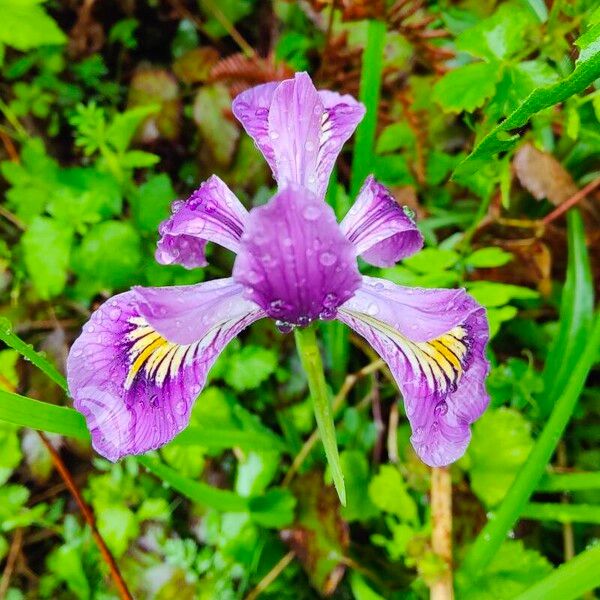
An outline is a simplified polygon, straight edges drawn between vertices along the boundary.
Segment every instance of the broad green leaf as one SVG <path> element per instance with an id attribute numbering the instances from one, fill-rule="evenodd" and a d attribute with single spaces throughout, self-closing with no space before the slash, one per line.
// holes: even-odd
<path id="1" fill-rule="evenodd" d="M 512 600 L 520 593 L 552 571 L 552 566 L 545 557 L 534 550 L 525 548 L 522 541 L 505 541 L 494 559 L 486 570 L 484 576 L 479 580 L 460 580 L 459 593 L 460 600 Z M 546 600 L 547 596 L 538 596 L 537 598 Z"/>
<path id="2" fill-rule="evenodd" d="M 240 351 L 233 354 L 227 359 L 227 367 L 224 373 L 224 379 L 228 385 L 237 391 L 244 391 L 257 388 L 274 372 L 277 366 L 278 362 L 277 354 L 272 350 L 258 346 L 246 345 Z"/>
<path id="3" fill-rule="evenodd" d="M 436 248 L 426 248 L 418 253 L 404 260 L 403 265 L 414 271 L 423 274 L 429 274 L 432 272 L 444 271 L 454 266 L 459 261 L 460 257 L 457 253 L 451 250 L 444 250 Z"/>
<path id="4" fill-rule="evenodd" d="M 64 44 L 68 39 L 51 17 L 47 15 L 39 0 L 0 0 L 0 43 L 13 47 L 19 50 L 24 51 L 44 45 L 59 44 Z"/>
<path id="5" fill-rule="evenodd" d="M 589 592 L 600 586 L 600 571 L 597 567 L 600 560 L 600 545 L 595 544 L 563 565 L 518 596 L 515 600 L 537 600 L 542 598 L 546 600 L 572 600 L 583 597 Z"/>
<path id="6" fill-rule="evenodd" d="M 396 151 L 402 148 L 410 148 L 414 147 L 415 141 L 415 135 L 407 122 L 401 121 L 390 125 L 384 128 L 377 140 L 375 151 L 379 154 L 383 154 Z"/>
<path id="7" fill-rule="evenodd" d="M 151 115 L 157 113 L 160 107 L 156 104 L 148 104 L 150 105 L 139 106 L 126 110 L 125 112 L 116 114 L 109 125 L 106 130 L 106 140 L 118 151 L 122 153 L 128 149 L 135 133 L 143 121 Z"/>
<path id="8" fill-rule="evenodd" d="M 281 529 L 291 524 L 294 518 L 294 509 L 296 505 L 296 500 L 289 490 L 280 488 L 273 488 L 260 495 L 249 497 L 248 507 L 252 521 L 264 527 Z"/>
<path id="9" fill-rule="evenodd" d="M 132 150 L 125 153 L 120 159 L 120 163 L 123 167 L 131 169 L 149 167 L 159 162 L 160 158 L 158 155 L 140 150 Z"/>
<path id="10" fill-rule="evenodd" d="M 25 264 L 30 275 L 33 284 L 41 298 L 49 299 L 60 294 L 63 290 L 67 280 L 73 232 L 71 228 L 53 219 L 39 216 L 35 218 L 21 238 L 21 244 L 23 248 Z"/>
<path id="11" fill-rule="evenodd" d="M 502 266 L 511 261 L 513 257 L 511 253 L 505 251 L 500 248 L 493 247 L 477 249 L 465 259 L 465 264 L 470 267 L 477 268 L 489 268 Z"/>
<path id="12" fill-rule="evenodd" d="M 116 558 L 120 558 L 126 551 L 131 541 L 137 537 L 139 533 L 139 526 L 136 517 L 132 511 L 125 506 L 116 504 L 111 506 L 103 506 L 97 517 L 97 525 L 99 531 L 109 548 Z"/>
<path id="13" fill-rule="evenodd" d="M 496 155 L 500 152 L 505 152 L 513 148 L 521 137 L 517 134 L 511 134 L 511 132 L 525 125 L 533 115 L 544 109 L 564 101 L 573 95 L 581 93 L 600 76 L 600 54 L 593 41 L 583 37 L 582 55 L 576 64 L 574 71 L 564 79 L 552 85 L 541 87 L 533 91 L 510 115 L 483 138 L 469 155 L 458 165 L 453 174 L 453 178 L 458 179 L 482 169 Z"/>
<path id="14" fill-rule="evenodd" d="M 150 176 L 147 181 L 140 186 L 133 195 L 131 201 L 133 217 L 139 230 L 148 233 L 156 233 L 159 223 L 169 216 L 169 208 L 170 204 L 176 197 L 170 178 L 165 172 L 160 174 Z"/>
<path id="15" fill-rule="evenodd" d="M 462 32 L 456 39 L 457 49 L 488 60 L 506 59 L 523 49 L 527 45 L 529 29 L 538 24 L 537 20 L 532 12 L 524 6 L 523 2 L 513 1 L 502 3 L 492 16 L 478 22 L 472 27 Z"/>
<path id="16" fill-rule="evenodd" d="M 407 491 L 405 482 L 397 467 L 392 465 L 382 465 L 378 474 L 373 477 L 368 487 L 368 493 L 371 500 L 381 511 L 395 515 L 400 519 L 409 523 L 414 524 L 418 523 L 418 513 L 416 503 L 412 497 Z"/>
<path id="17" fill-rule="evenodd" d="M 433 99 L 439 103 L 446 112 L 454 112 L 459 113 L 463 111 L 472 112 L 477 108 L 482 106 L 486 100 L 494 94 L 496 83 L 501 74 L 501 66 L 497 63 L 478 62 L 469 64 L 450 71 L 443 76 L 436 84 L 433 91 Z"/>
<path id="18" fill-rule="evenodd" d="M 340 453 L 341 468 L 344 474 L 347 494 L 347 505 L 341 509 L 342 516 L 347 522 L 356 521 L 365 521 L 377 515 L 379 512 L 369 495 L 365 493 L 369 483 L 369 467 L 367 459 L 362 451 L 354 450 L 345 450 Z"/>
<path id="19" fill-rule="evenodd" d="M 498 307 L 503 306 L 513 300 L 532 300 L 539 297 L 539 292 L 526 287 L 496 282 L 484 281 L 476 281 L 467 284 L 467 288 L 470 294 L 480 303 L 487 307 Z"/>
<path id="20" fill-rule="evenodd" d="M 530 425 L 520 413 L 513 409 L 501 408 L 496 410 L 489 409 L 473 427 L 472 440 L 467 452 L 467 460 L 472 490 L 489 507 L 496 506 L 503 498 L 510 487 L 518 471 L 527 458 L 533 446 Z"/>
<path id="21" fill-rule="evenodd" d="M 11 475 L 13 471 L 20 463 L 22 459 L 22 455 L 18 433 L 18 429 L 14 425 L 4 422 L 0 422 L 0 485 L 4 485 Z"/>
<path id="22" fill-rule="evenodd" d="M 232 160 L 236 144 L 239 137 L 239 130 L 235 124 L 226 117 L 227 113 L 230 109 L 231 100 L 227 88 L 221 84 L 212 84 L 200 88 L 196 95 L 193 107 L 193 117 L 202 135 L 204 142 L 210 149 L 216 161 L 222 166 L 228 166 Z"/>
<path id="23" fill-rule="evenodd" d="M 142 258 L 139 235 L 135 229 L 128 223 L 120 221 L 107 221 L 94 226 L 84 237 L 80 245 L 74 252 L 73 266 L 77 274 L 92 285 L 95 290 L 122 288 L 134 283 L 139 279 L 139 266 Z"/>

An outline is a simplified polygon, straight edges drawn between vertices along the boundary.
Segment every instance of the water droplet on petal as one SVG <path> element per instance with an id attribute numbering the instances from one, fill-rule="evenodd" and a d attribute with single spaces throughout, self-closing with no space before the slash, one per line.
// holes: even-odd
<path id="1" fill-rule="evenodd" d="M 330 292 L 325 297 L 323 301 L 323 306 L 328 307 L 328 308 L 336 306 L 338 301 L 338 297 L 336 293 Z"/>
<path id="2" fill-rule="evenodd" d="M 273 140 L 277 140 L 279 137 L 279 133 L 275 131 L 271 131 L 269 134 L 269 137 Z"/>
<path id="3" fill-rule="evenodd" d="M 309 221 L 314 221 L 318 219 L 321 213 L 320 209 L 317 205 L 309 205 L 305 207 L 302 214 L 304 218 Z"/>
<path id="4" fill-rule="evenodd" d="M 109 312 L 109 316 L 113 321 L 117 321 L 121 315 L 121 310 L 118 308 L 111 308 Z"/>
<path id="5" fill-rule="evenodd" d="M 250 283 L 252 284 L 256 284 L 262 281 L 263 277 L 260 273 L 256 271 L 250 270 L 247 274 L 247 278 Z"/>
<path id="6" fill-rule="evenodd" d="M 306 151 L 310 152 L 314 150 L 315 147 L 313 143 L 314 142 L 308 141 L 305 143 L 305 147 Z"/>
<path id="7" fill-rule="evenodd" d="M 175 409 L 178 414 L 183 416 L 185 414 L 186 410 L 186 403 L 182 401 L 181 401 L 176 404 Z"/>
<path id="8" fill-rule="evenodd" d="M 373 316 L 377 315 L 379 312 L 379 307 L 376 303 L 372 303 L 367 307 L 367 311 L 366 311 L 368 315 Z"/>
<path id="9" fill-rule="evenodd" d="M 297 322 L 300 327 L 307 327 L 310 323 L 311 321 L 310 317 L 306 316 L 302 315 L 304 316 L 300 316 L 297 318 Z"/>
<path id="10" fill-rule="evenodd" d="M 337 259 L 336 255 L 330 252 L 323 252 L 319 257 L 319 262 L 324 266 L 331 266 L 335 263 Z"/>
<path id="11" fill-rule="evenodd" d="M 289 333 L 293 330 L 294 326 L 290 323 L 281 320 L 277 320 L 275 323 L 276 327 L 281 333 L 285 334 Z"/>

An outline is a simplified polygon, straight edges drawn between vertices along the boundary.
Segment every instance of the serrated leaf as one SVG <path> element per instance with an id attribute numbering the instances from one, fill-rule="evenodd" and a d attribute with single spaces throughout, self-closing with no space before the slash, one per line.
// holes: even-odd
<path id="1" fill-rule="evenodd" d="M 272 350 L 258 346 L 246 345 L 238 352 L 230 356 L 227 361 L 227 367 L 224 373 L 224 379 L 228 385 L 237 391 L 243 391 L 259 387 L 276 369 L 278 362 L 277 354 Z"/>
<path id="2" fill-rule="evenodd" d="M 52 18 L 48 16 L 38 0 L 0 0 L 0 42 L 19 50 L 24 51 L 44 45 L 59 44 L 64 44 L 67 38 Z"/>
<path id="3" fill-rule="evenodd" d="M 20 240 L 23 248 L 25 264 L 30 275 L 33 284 L 41 298 L 48 299 L 58 295 L 63 291 L 67 278 L 73 232 L 71 228 L 53 219 L 39 216 L 34 219 Z"/>
<path id="4" fill-rule="evenodd" d="M 480 62 L 466 65 L 446 73 L 434 86 L 433 95 L 434 100 L 440 104 L 445 111 L 458 113 L 463 111 L 472 112 L 477 108 L 483 105 L 485 101 L 493 95 L 497 81 L 501 73 L 501 66 L 497 63 L 490 63 Z"/>
<path id="5" fill-rule="evenodd" d="M 471 479 L 471 486 L 476 495 L 489 507 L 497 505 L 504 497 L 511 485 L 519 469 L 526 459 L 533 446 L 530 424 L 520 413 L 513 409 L 502 408 L 495 410 L 488 410 L 479 421 L 474 424 L 471 443 L 467 452 L 468 469 Z"/>

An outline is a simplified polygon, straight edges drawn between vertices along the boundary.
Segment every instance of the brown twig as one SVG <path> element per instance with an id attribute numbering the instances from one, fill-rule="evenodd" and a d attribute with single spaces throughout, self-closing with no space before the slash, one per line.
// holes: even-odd
<path id="1" fill-rule="evenodd" d="M 430 585 L 431 600 L 454 600 L 452 570 L 452 486 L 450 473 L 448 467 L 434 467 L 431 473 L 431 504 L 432 526 L 432 550 L 446 563 L 446 568 L 437 580 Z"/>
<path id="2" fill-rule="evenodd" d="M 23 232 L 26 228 L 24 223 L 17 217 L 11 212 L 3 206 L 0 206 L 0 216 L 3 216 L 6 220 L 10 222 Z"/>
<path id="3" fill-rule="evenodd" d="M 8 155 L 11 161 L 16 163 L 20 163 L 20 158 L 12 140 L 8 134 L 1 130 L 0 131 L 0 138 L 2 141 Z"/>
<path id="4" fill-rule="evenodd" d="M 332 407 L 334 415 L 342 405 L 347 396 L 358 380 L 384 367 L 385 363 L 380 359 L 373 361 L 355 373 L 347 376 L 339 391 L 332 402 Z M 283 480 L 282 485 L 287 487 L 312 450 L 319 438 L 319 434 L 316 428 L 305 442 L 293 461 Z"/>
<path id="5" fill-rule="evenodd" d="M 0 600 L 5 598 L 16 563 L 21 548 L 23 537 L 23 529 L 17 529 L 14 534 L 7 559 L 5 568 L 0 581 Z"/>
<path id="6" fill-rule="evenodd" d="M 118 591 L 119 595 L 122 600 L 133 600 L 116 562 L 96 526 L 94 514 L 82 497 L 80 492 L 70 473 L 59 454 L 47 438 L 44 433 L 38 431 L 39 436 L 50 454 L 54 465 L 72 495 L 92 533 L 93 538 L 99 549 L 103 559 L 106 563 L 109 569 L 111 577 Z"/>
<path id="7" fill-rule="evenodd" d="M 295 555 L 294 551 L 290 551 L 272 568 L 246 597 L 245 600 L 254 600 L 271 585 L 292 561 Z"/>
<path id="8" fill-rule="evenodd" d="M 399 411 L 398 402 L 394 402 L 391 407 L 390 412 L 388 426 L 387 445 L 388 459 L 391 463 L 396 464 L 399 462 L 398 449 L 397 432 L 399 420 Z"/>
<path id="9" fill-rule="evenodd" d="M 582 200 L 600 185 L 600 177 L 599 177 L 588 184 L 564 202 L 557 208 L 546 216 L 542 221 L 543 225 L 547 225 L 563 214 Z"/>

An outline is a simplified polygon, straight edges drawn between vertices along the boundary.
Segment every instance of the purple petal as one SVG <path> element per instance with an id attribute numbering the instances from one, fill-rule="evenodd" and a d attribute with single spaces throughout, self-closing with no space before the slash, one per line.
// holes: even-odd
<path id="1" fill-rule="evenodd" d="M 387 363 L 404 397 L 406 413 L 412 428 L 411 442 L 420 458 L 430 466 L 442 466 L 452 463 L 463 455 L 470 440 L 470 424 L 481 416 L 490 401 L 484 384 L 490 366 L 485 357 L 485 348 L 489 335 L 485 309 L 479 305 L 463 290 L 408 289 L 376 278 L 365 278 L 361 289 L 339 309 L 338 318 L 364 337 Z"/>
<path id="2" fill-rule="evenodd" d="M 156 260 L 162 264 L 180 264 L 187 268 L 201 267 L 207 264 L 204 251 L 207 241 L 215 242 L 235 252 L 238 251 L 240 238 L 243 232 L 248 213 L 241 203 L 221 179 L 214 175 L 205 182 L 185 201 L 175 201 L 172 205 L 172 215 L 159 226 L 160 239 L 157 245 Z"/>
<path id="3" fill-rule="evenodd" d="M 271 140 L 269 136 L 268 117 L 275 90 L 279 85 L 279 81 L 256 86 L 239 94 L 232 103 L 232 111 L 235 116 L 242 124 L 246 131 L 253 139 L 264 156 L 275 175 L 276 171 L 276 166 L 274 153 Z"/>
<path id="4" fill-rule="evenodd" d="M 349 96 L 327 91 L 317 91 L 307 73 L 297 73 L 294 79 L 258 86 L 240 94 L 233 102 L 233 112 L 256 143 L 268 162 L 278 183 L 282 187 L 289 183 L 301 185 L 316 193 L 317 197 L 323 198 L 334 163 L 343 145 L 352 134 L 365 112 L 364 106 Z"/>
<path id="5" fill-rule="evenodd" d="M 242 239 L 242 246 L 236 260 L 233 273 L 234 279 L 247 287 L 247 296 L 263 308 L 269 316 L 284 323 L 303 326 L 318 318 L 334 318 L 338 306 L 350 298 L 361 282 L 352 245 L 345 238 L 339 228 L 332 209 L 307 190 L 294 187 L 280 192 L 266 205 L 253 209 L 250 213 L 246 230 Z"/>
<path id="6" fill-rule="evenodd" d="M 192 405 L 204 385 L 210 368 L 227 343 L 247 326 L 264 315 L 260 308 L 242 298 L 240 286 L 228 279 L 191 286 L 182 294 L 183 300 L 179 306 L 173 293 L 182 293 L 180 287 L 174 291 L 163 289 L 130 291 L 114 297 L 95 311 L 71 349 L 67 363 L 68 384 L 76 408 L 85 416 L 94 448 L 108 459 L 114 461 L 125 455 L 142 453 L 166 444 L 188 424 Z M 156 331 L 140 313 L 139 298 L 145 298 L 145 310 L 151 313 L 150 304 L 156 302 L 156 310 L 162 314 L 162 308 L 174 308 L 173 317 L 200 335 L 190 344 L 178 344 L 165 338 L 163 334 L 172 327 L 164 317 L 158 319 L 161 332 Z M 200 325 L 196 319 L 204 312 L 204 318 Z"/>
<path id="7" fill-rule="evenodd" d="M 365 182 L 353 206 L 340 224 L 341 229 L 355 246 L 357 254 L 370 264 L 381 267 L 393 266 L 396 262 L 417 252 L 423 245 L 423 238 L 416 225 L 387 189 L 370 176 Z"/>

